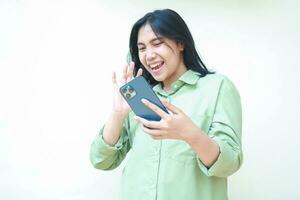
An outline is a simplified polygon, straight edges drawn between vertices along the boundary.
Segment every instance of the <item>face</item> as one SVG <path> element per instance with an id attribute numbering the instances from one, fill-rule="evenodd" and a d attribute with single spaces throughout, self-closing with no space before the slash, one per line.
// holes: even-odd
<path id="1" fill-rule="evenodd" d="M 164 87 L 168 87 L 175 81 L 187 70 L 184 64 L 183 59 L 183 50 L 184 48 L 182 44 L 161 36 L 154 33 L 150 25 L 146 24 L 139 29 L 138 35 L 138 39 L 137 43 L 139 51 L 139 58 L 141 62 L 148 72 L 152 75 L 155 80 L 160 81 L 164 83 Z"/>

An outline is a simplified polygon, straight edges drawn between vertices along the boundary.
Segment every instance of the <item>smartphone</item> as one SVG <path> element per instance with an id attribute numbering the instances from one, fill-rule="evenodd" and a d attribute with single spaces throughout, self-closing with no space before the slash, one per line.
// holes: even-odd
<path id="1" fill-rule="evenodd" d="M 153 121 L 160 121 L 161 117 L 154 112 L 146 106 L 144 104 L 141 100 L 142 98 L 146 99 L 160 108 L 167 113 L 168 113 L 167 109 L 165 108 L 155 93 L 150 85 L 145 79 L 143 76 L 138 76 L 133 79 L 127 83 L 120 87 L 120 92 L 123 97 L 127 102 L 133 111 L 136 115 L 145 119 Z"/>

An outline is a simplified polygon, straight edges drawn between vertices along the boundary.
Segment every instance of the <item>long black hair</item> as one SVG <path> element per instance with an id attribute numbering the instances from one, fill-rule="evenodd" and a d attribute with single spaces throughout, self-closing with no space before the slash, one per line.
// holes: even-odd
<path id="1" fill-rule="evenodd" d="M 150 12 L 145 15 L 134 24 L 131 31 L 130 38 L 129 42 L 130 58 L 135 64 L 134 71 L 135 76 L 139 68 L 143 68 L 143 75 L 149 83 L 153 86 L 160 82 L 155 80 L 152 76 L 145 68 L 140 61 L 138 51 L 137 43 L 138 37 L 138 33 L 141 27 L 146 24 L 149 24 L 154 32 L 154 33 L 175 41 L 182 43 L 184 46 L 183 55 L 184 63 L 188 69 L 190 69 L 200 73 L 202 77 L 215 72 L 210 72 L 206 67 L 202 61 L 196 50 L 194 41 L 192 36 L 186 24 L 179 14 L 174 11 L 170 9 L 164 9 L 162 10 L 157 10 Z"/>

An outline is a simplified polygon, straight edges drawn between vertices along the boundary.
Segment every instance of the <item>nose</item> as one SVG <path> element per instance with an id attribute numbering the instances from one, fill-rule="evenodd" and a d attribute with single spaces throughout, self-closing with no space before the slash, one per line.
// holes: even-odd
<path id="1" fill-rule="evenodd" d="M 156 56 L 155 52 L 151 51 L 153 50 L 148 50 L 146 53 L 146 61 L 152 61 L 155 57 Z"/>

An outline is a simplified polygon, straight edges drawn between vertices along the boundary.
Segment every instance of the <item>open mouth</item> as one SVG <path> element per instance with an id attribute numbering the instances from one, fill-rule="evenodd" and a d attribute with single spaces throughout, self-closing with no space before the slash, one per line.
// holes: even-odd
<path id="1" fill-rule="evenodd" d="M 159 63 L 158 63 L 154 65 L 152 65 L 150 66 L 152 71 L 155 72 L 159 71 L 163 65 L 164 63 L 165 62 L 161 62 Z"/>

